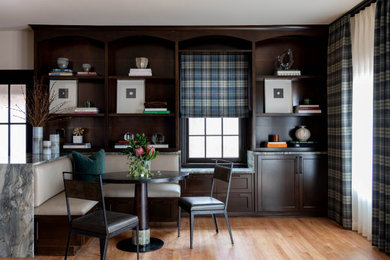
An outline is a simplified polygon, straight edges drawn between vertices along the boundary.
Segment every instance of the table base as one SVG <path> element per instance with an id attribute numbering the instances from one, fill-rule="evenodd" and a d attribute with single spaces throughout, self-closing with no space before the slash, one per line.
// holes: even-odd
<path id="1" fill-rule="evenodd" d="M 164 243 L 163 240 L 159 240 L 161 239 L 151 237 L 150 239 L 150 243 L 146 245 L 140 245 L 139 248 L 139 252 L 149 252 L 157 250 L 163 247 Z M 120 250 L 130 252 L 135 252 L 138 250 L 137 249 L 136 245 L 133 245 L 132 240 L 132 238 L 128 238 L 118 242 L 117 247 Z"/>

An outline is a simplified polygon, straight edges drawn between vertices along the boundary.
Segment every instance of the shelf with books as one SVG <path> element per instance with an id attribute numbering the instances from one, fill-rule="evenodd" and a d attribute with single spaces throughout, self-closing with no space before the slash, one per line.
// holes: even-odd
<path id="1" fill-rule="evenodd" d="M 116 76 L 110 76 L 107 78 L 112 79 L 137 79 L 154 80 L 175 80 L 175 77 L 171 76 L 133 76 L 120 75 Z"/>
<path id="2" fill-rule="evenodd" d="M 325 115 L 322 113 L 258 113 L 257 112 L 256 117 L 320 117 Z"/>
<path id="3" fill-rule="evenodd" d="M 176 115 L 173 113 L 166 114 L 156 113 L 121 113 L 109 113 L 109 117 L 173 117 Z"/>
<path id="4" fill-rule="evenodd" d="M 324 79 L 324 76 L 322 75 L 309 75 L 291 76 L 287 76 L 269 75 L 257 75 L 256 77 L 256 81 L 263 81 L 266 79 L 289 79 L 293 80 L 308 79 Z"/>
<path id="5" fill-rule="evenodd" d="M 56 115 L 59 117 L 104 117 L 105 114 L 103 113 L 60 113 Z"/>
<path id="6" fill-rule="evenodd" d="M 45 75 L 44 78 L 47 78 L 51 80 L 68 80 L 66 79 L 73 80 L 104 80 L 105 78 L 105 77 L 100 75 L 96 76 L 87 76 L 81 75 L 63 76 L 53 76 Z"/>

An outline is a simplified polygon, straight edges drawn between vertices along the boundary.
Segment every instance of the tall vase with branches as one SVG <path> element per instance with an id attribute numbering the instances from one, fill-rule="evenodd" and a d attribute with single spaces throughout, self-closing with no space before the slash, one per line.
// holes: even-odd
<path id="1" fill-rule="evenodd" d="M 61 113 L 66 102 L 62 102 L 57 105 L 53 106 L 53 103 L 56 98 L 56 93 L 46 85 L 41 82 L 35 80 L 34 83 L 33 88 L 25 93 L 24 94 L 26 102 L 26 110 L 19 107 L 18 108 L 19 111 L 25 114 L 28 122 L 32 125 L 33 129 L 33 154 L 38 154 L 42 153 L 43 127 L 51 120 L 58 117 L 58 113 Z"/>

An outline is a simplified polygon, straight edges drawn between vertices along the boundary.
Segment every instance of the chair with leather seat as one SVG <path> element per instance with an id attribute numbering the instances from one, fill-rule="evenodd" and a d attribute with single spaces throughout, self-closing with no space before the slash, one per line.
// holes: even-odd
<path id="1" fill-rule="evenodd" d="M 232 245 L 234 244 L 227 212 L 231 181 L 233 164 L 232 162 L 224 160 L 217 160 L 214 170 L 211 187 L 211 192 L 210 196 L 196 197 L 183 197 L 179 198 L 178 203 L 178 237 L 180 237 L 180 230 L 181 208 L 190 214 L 190 249 L 194 248 L 193 247 L 193 233 L 194 215 L 202 215 L 211 214 L 212 216 L 216 231 L 218 234 L 218 227 L 215 215 L 218 214 L 223 214 L 225 217 Z M 228 185 L 226 193 L 226 198 L 225 203 L 213 197 L 214 188 L 215 180 L 219 180 L 227 183 Z M 225 166 L 218 163 L 222 161 L 229 166 Z"/>
<path id="2" fill-rule="evenodd" d="M 100 240 L 100 259 L 104 260 L 106 256 L 108 239 L 126 231 L 136 228 L 137 254 L 137 259 L 139 259 L 139 252 L 138 237 L 139 233 L 138 222 L 138 217 L 133 215 L 110 211 L 106 211 L 104 200 L 104 195 L 102 186 L 102 179 L 100 175 L 93 175 L 85 174 L 87 181 L 72 178 L 72 173 L 64 172 L 63 175 L 69 223 L 70 226 L 68 235 L 65 256 L 65 260 L 67 257 L 70 240 L 72 233 L 76 233 L 91 236 L 98 237 Z M 86 200 L 98 201 L 101 207 L 101 209 L 77 218 L 72 219 L 72 216 L 70 208 L 69 198 L 83 199 Z"/>

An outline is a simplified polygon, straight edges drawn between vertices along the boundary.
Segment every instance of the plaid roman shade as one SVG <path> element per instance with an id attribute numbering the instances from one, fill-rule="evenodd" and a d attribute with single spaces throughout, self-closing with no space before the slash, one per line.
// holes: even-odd
<path id="1" fill-rule="evenodd" d="M 203 53 L 198 53 L 194 54 L 182 54 L 180 57 L 180 107 L 181 117 L 248 117 L 248 89 L 249 84 L 248 63 L 248 59 L 247 55 L 239 54 Z"/>
<path id="2" fill-rule="evenodd" d="M 390 254 L 390 2 L 387 0 L 378 0 L 376 6 L 374 52 L 374 127 L 373 131 L 374 135 L 373 144 L 373 203 L 372 226 L 372 244 L 388 254 Z"/>
<path id="3" fill-rule="evenodd" d="M 347 229 L 352 229 L 352 195 L 351 191 L 352 183 L 352 148 L 352 63 L 352 53 L 350 33 L 350 16 L 344 16 L 329 26 L 329 32 L 328 50 L 327 81 L 328 117 L 328 216 Z"/>

